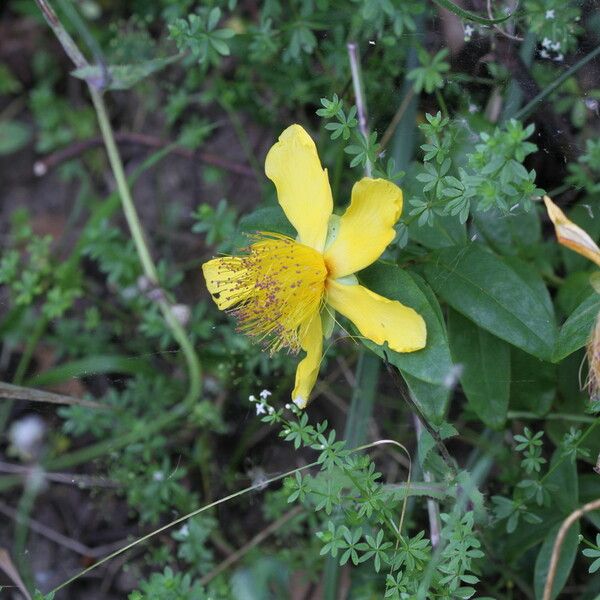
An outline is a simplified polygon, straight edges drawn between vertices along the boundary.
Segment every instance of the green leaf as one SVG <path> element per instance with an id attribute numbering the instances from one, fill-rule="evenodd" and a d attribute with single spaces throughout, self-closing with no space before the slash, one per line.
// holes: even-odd
<path id="1" fill-rule="evenodd" d="M 425 282 L 391 263 L 379 262 L 359 273 L 359 280 L 371 290 L 387 298 L 398 301 L 414 309 L 424 318 L 427 328 L 427 338 L 426 347 L 422 350 L 410 353 L 398 353 L 388 349 L 386 353 L 391 363 L 403 372 L 423 381 L 435 385 L 444 385 L 453 374 L 453 366 L 445 327 L 438 317 L 440 309 L 431 291 L 427 296 L 419 286 L 426 286 Z M 379 355 L 383 356 L 382 347 L 367 341 L 366 345 Z"/>
<path id="2" fill-rule="evenodd" d="M 17 151 L 27 144 L 31 137 L 31 130 L 27 125 L 19 121 L 0 121 L 0 155 L 6 155 Z"/>
<path id="3" fill-rule="evenodd" d="M 89 376 L 100 373 L 143 374 L 150 376 L 155 372 L 148 362 L 139 358 L 115 355 L 99 355 L 87 357 L 54 367 L 31 378 L 26 382 L 30 386 L 40 386 L 51 385 L 75 378 Z"/>
<path id="4" fill-rule="evenodd" d="M 550 462 L 550 469 L 553 472 L 546 477 L 546 482 L 551 488 L 551 495 L 554 505 L 558 507 L 565 516 L 579 507 L 579 487 L 576 462 L 571 459 L 563 455 L 559 447 L 554 453 Z"/>
<path id="5" fill-rule="evenodd" d="M 512 348 L 511 355 L 511 374 L 510 407 L 513 410 L 532 412 L 541 417 L 548 413 L 556 396 L 557 375 L 555 364 L 542 361 L 516 348 Z"/>
<path id="6" fill-rule="evenodd" d="M 519 207 L 516 211 L 504 212 L 497 209 L 492 209 L 485 211 L 476 209 L 472 211 L 473 220 L 478 230 L 489 244 L 493 248 L 503 254 L 514 255 L 518 254 L 520 249 L 526 246 L 530 247 L 541 239 L 541 225 L 537 212 L 533 210 L 528 212 Z"/>
<path id="7" fill-rule="evenodd" d="M 397 300 L 414 309 L 424 318 L 427 328 L 427 341 L 425 349 L 411 353 L 398 353 L 386 348 L 384 356 L 383 348 L 367 340 L 362 342 L 382 358 L 387 356 L 390 362 L 399 369 L 415 399 L 428 419 L 437 424 L 441 422 L 446 412 L 450 393 L 448 382 L 452 379 L 454 370 L 449 348 L 446 330 L 437 299 L 427 284 L 417 275 L 404 271 L 393 264 L 380 261 L 360 273 L 360 282 L 373 291 L 389 299 Z"/>
<path id="8" fill-rule="evenodd" d="M 403 377 L 414 399 L 423 412 L 426 418 L 433 424 L 437 426 L 441 425 L 446 414 L 447 409 L 450 397 L 451 388 L 446 385 L 438 385 L 430 383 L 414 377 L 407 372 L 400 369 Z"/>
<path id="9" fill-rule="evenodd" d="M 470 406 L 485 424 L 498 430 L 505 423 L 508 404 L 511 378 L 510 369 L 510 348 L 504 341 L 482 329 L 455 311 L 450 311 L 448 326 L 452 356 L 454 360 L 461 368 L 460 380 Z"/>
<path id="10" fill-rule="evenodd" d="M 478 243 L 463 247 L 455 247 L 442 250 L 432 255 L 431 260 L 425 267 L 425 274 L 432 288 L 453 308 L 486 330 L 529 353 L 546 360 L 552 356 L 556 335 L 554 313 L 550 312 L 546 295 L 540 292 L 546 289 L 536 272 L 532 274 L 535 281 L 527 280 L 505 260 L 485 250 Z"/>
<path id="11" fill-rule="evenodd" d="M 570 528 L 567 533 L 561 548 L 551 596 L 552 600 L 557 597 L 564 586 L 568 578 L 576 558 L 579 542 L 578 538 L 580 531 L 579 522 L 575 522 Z M 558 532 L 559 526 L 555 526 L 547 535 L 537 556 L 534 573 L 534 580 L 535 596 L 537 600 L 541 600 L 543 597 L 544 587 L 546 583 L 551 556 L 555 540 Z"/>
<path id="12" fill-rule="evenodd" d="M 587 299 L 580 304 L 562 326 L 559 333 L 555 351 L 553 357 L 554 362 L 560 361 L 564 358 L 587 344 L 594 323 L 600 311 L 600 295 L 593 290 Z"/>
<path id="13" fill-rule="evenodd" d="M 417 221 L 413 221 L 408 228 L 410 238 L 430 249 L 438 249 L 448 247 L 452 247 L 464 244 L 467 240 L 466 231 L 466 226 L 459 221 L 456 217 L 450 216 L 436 215 L 431 226 L 420 226 Z"/>
<path id="14" fill-rule="evenodd" d="M 465 10 L 450 0 L 433 0 L 437 5 L 450 11 L 463 19 L 484 25 L 490 25 L 502 23 L 512 17 L 512 13 L 497 19 L 493 19 L 485 18 Z"/>
<path id="15" fill-rule="evenodd" d="M 138 64 L 116 65 L 110 65 L 106 67 L 94 65 L 79 68 L 71 72 L 74 77 L 85 80 L 92 85 L 97 85 L 106 82 L 106 85 L 100 85 L 103 89 L 118 90 L 124 90 L 129 89 L 145 78 L 161 70 L 168 65 L 182 58 L 182 53 L 164 58 L 157 58 Z"/>

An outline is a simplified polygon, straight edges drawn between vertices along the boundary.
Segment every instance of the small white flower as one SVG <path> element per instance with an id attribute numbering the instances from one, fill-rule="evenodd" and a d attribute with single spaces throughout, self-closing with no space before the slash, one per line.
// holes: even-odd
<path id="1" fill-rule="evenodd" d="M 561 43 L 559 42 L 557 42 L 551 45 L 551 49 L 555 51 L 559 51 L 561 47 Z"/>
<path id="2" fill-rule="evenodd" d="M 154 481 L 163 481 L 164 479 L 164 473 L 161 471 L 156 471 L 153 473 L 153 477 Z"/>
<path id="3" fill-rule="evenodd" d="M 285 409 L 290 410 L 291 408 L 291 404 L 287 403 L 286 405 L 285 403 Z"/>
<path id="4" fill-rule="evenodd" d="M 264 400 L 265 400 L 270 396 L 273 394 L 268 390 L 264 389 L 260 392 L 260 397 Z"/>
<path id="5" fill-rule="evenodd" d="M 598 100 L 597 100 L 593 98 L 586 98 L 584 102 L 587 108 L 592 111 L 597 111 L 599 107 L 599 105 Z"/>
<path id="6" fill-rule="evenodd" d="M 454 364 L 445 376 L 443 381 L 444 385 L 447 389 L 453 389 L 457 384 L 461 375 L 463 370 L 463 366 L 459 364 Z"/>
<path id="7" fill-rule="evenodd" d="M 30 460 L 36 457 L 41 449 L 46 431 L 46 426 L 44 421 L 38 415 L 28 415 L 12 423 L 8 436 L 11 446 L 11 450 L 20 457 L 26 460 Z"/>
<path id="8" fill-rule="evenodd" d="M 561 53 L 560 53 L 553 59 L 557 62 L 562 62 L 564 59 L 564 55 Z"/>
<path id="9" fill-rule="evenodd" d="M 252 402 L 256 402 L 257 400 L 255 396 L 254 395 L 250 395 L 248 398 L 249 401 Z"/>
<path id="10" fill-rule="evenodd" d="M 256 412 L 257 416 L 262 414 L 266 414 L 266 412 L 267 412 L 265 403 L 261 402 L 256 404 Z"/>
<path id="11" fill-rule="evenodd" d="M 475 28 L 469 24 L 468 24 L 464 26 L 464 40 L 469 42 L 472 36 L 475 31 Z"/>
<path id="12" fill-rule="evenodd" d="M 189 536 L 189 528 L 187 524 L 185 524 L 180 528 L 179 532 L 180 536 L 184 537 L 184 538 Z"/>
<path id="13" fill-rule="evenodd" d="M 553 42 L 549 38 L 545 37 L 541 43 L 544 48 L 551 49 Z"/>
<path id="14" fill-rule="evenodd" d="M 479 108 L 476 104 L 472 103 L 470 103 L 468 107 L 468 112 L 471 114 L 478 112 Z"/>
<path id="15" fill-rule="evenodd" d="M 293 402 L 298 408 L 303 409 L 306 405 L 306 400 L 301 396 L 299 396 L 294 399 L 293 398 Z"/>
<path id="16" fill-rule="evenodd" d="M 540 52 L 540 57 L 543 58 L 549 58 L 550 56 L 548 52 L 544 49 L 543 48 Z"/>
<path id="17" fill-rule="evenodd" d="M 548 19 L 554 19 L 555 17 L 555 10 L 553 9 L 548 9 L 545 14 L 545 18 Z"/>
<path id="18" fill-rule="evenodd" d="M 269 414 L 272 415 L 275 411 L 275 410 L 272 406 L 268 406 L 267 409 Z"/>

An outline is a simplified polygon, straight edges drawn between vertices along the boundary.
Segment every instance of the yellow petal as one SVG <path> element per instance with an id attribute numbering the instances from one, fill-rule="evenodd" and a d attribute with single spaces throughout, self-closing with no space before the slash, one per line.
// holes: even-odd
<path id="1" fill-rule="evenodd" d="M 350 285 L 341 284 L 335 281 L 327 281 L 327 302 L 336 310 L 352 321 L 359 331 L 361 335 L 380 345 L 387 341 L 390 348 L 398 352 L 411 352 L 424 348 L 426 341 L 426 326 L 424 320 L 415 310 L 400 303 L 381 296 L 358 284 Z"/>
<path id="2" fill-rule="evenodd" d="M 325 243 L 328 222 L 333 206 L 332 196 L 327 173 L 322 167 L 314 142 L 305 130 L 300 125 L 292 125 L 283 131 L 278 141 L 270 150 L 266 157 L 265 166 L 266 175 L 276 186 L 279 202 L 287 217 L 298 233 L 300 242 L 322 252 Z"/>
<path id="3" fill-rule="evenodd" d="M 377 260 L 395 236 L 394 226 L 401 214 L 403 202 L 402 191 L 395 184 L 383 179 L 364 178 L 354 185 L 350 205 L 339 221 L 339 230 L 333 242 L 324 255 L 332 278 L 338 278 L 359 271 Z"/>
<path id="4" fill-rule="evenodd" d="M 315 384 L 318 374 L 322 356 L 323 340 L 322 324 L 320 315 L 317 312 L 312 319 L 308 322 L 301 334 L 301 345 L 306 354 L 305 358 L 299 363 L 296 372 L 295 387 L 292 394 L 292 401 L 300 408 L 304 408 L 309 400 L 310 394 Z"/>
<path id="5" fill-rule="evenodd" d="M 600 249 L 590 236 L 581 228 L 567 218 L 563 212 L 548 196 L 544 196 L 543 199 L 545 203 L 549 217 L 554 225 L 557 238 L 559 243 L 584 256 L 600 266 Z"/>
<path id="6" fill-rule="evenodd" d="M 242 264 L 242 259 L 237 257 L 226 256 L 213 259 L 203 264 L 202 268 L 208 290 L 220 310 L 224 310 L 230 308 L 237 300 L 235 295 L 231 293 L 237 285 L 237 281 L 234 276 L 236 272 Z"/>

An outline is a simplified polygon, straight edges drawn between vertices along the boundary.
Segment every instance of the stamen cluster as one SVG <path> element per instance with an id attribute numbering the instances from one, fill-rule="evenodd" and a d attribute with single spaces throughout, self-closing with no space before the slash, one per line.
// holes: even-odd
<path id="1" fill-rule="evenodd" d="M 295 353 L 300 350 L 299 335 L 300 328 L 318 316 L 324 293 L 327 270 L 322 255 L 315 250 L 283 235 L 269 233 L 255 236 L 255 242 L 245 249 L 246 255 L 222 258 L 215 279 L 210 282 L 219 290 L 212 295 L 220 302 L 230 306 L 229 311 L 238 321 L 240 331 L 258 339 L 273 353 L 283 348 Z"/>

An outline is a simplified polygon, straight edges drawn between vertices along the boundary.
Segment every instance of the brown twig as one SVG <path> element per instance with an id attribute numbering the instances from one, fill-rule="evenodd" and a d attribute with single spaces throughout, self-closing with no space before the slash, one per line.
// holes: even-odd
<path id="1" fill-rule="evenodd" d="M 35 162 L 33 170 L 36 176 L 44 176 L 47 172 L 60 164 L 81 154 L 89 149 L 103 145 L 103 139 L 100 135 L 73 144 L 57 151 Z M 173 147 L 173 153 L 189 159 L 198 158 L 203 162 L 246 177 L 254 177 L 254 171 L 245 165 L 232 162 L 213 153 L 199 152 L 180 146 Z M 167 147 L 170 143 L 159 138 L 145 134 L 130 132 L 115 133 L 115 141 L 121 145 L 139 145 L 159 149 Z"/>
<path id="2" fill-rule="evenodd" d="M 107 409 L 107 406 L 94 401 L 76 398 L 74 397 L 44 391 L 10 384 L 4 382 L 0 382 L 0 398 L 13 400 L 17 400 L 68 405 L 76 405 L 94 408 Z"/>
<path id="3" fill-rule="evenodd" d="M 268 537 L 287 522 L 299 514 L 305 509 L 301 506 L 297 506 L 283 515 L 256 535 L 250 541 L 224 560 L 200 580 L 200 584 L 204 585 L 239 560 L 249 551 L 256 546 L 264 541 Z"/>
<path id="4" fill-rule="evenodd" d="M 359 130 L 365 139 L 365 141 L 369 141 L 368 117 L 366 99 L 363 86 L 362 73 L 356 42 L 348 42 L 347 48 L 349 59 L 356 104 Z M 365 162 L 365 176 L 371 177 L 372 166 L 368 160 Z"/>
<path id="5" fill-rule="evenodd" d="M 558 565 L 561 548 L 568 531 L 572 524 L 585 514 L 594 510 L 600 510 L 600 498 L 588 503 L 587 503 L 571 513 L 563 522 L 556 537 L 552 553 L 543 595 L 543 600 L 551 600 L 552 596 L 552 589 Z"/>
<path id="6" fill-rule="evenodd" d="M 411 87 L 409 91 L 405 96 L 391 121 L 383 134 L 380 145 L 380 150 L 383 151 L 387 146 L 390 140 L 408 107 L 414 95 L 414 89 Z"/>
<path id="7" fill-rule="evenodd" d="M 95 548 L 91 548 L 48 527 L 39 522 L 34 519 L 20 515 L 18 511 L 0 501 L 0 513 L 9 518 L 18 522 L 25 521 L 31 530 L 63 547 L 67 548 L 80 555 L 92 558 L 97 558 L 111 551 L 124 545 L 127 541 L 123 540 Z"/>
<path id="8" fill-rule="evenodd" d="M 516 41 L 520 42 L 524 41 L 524 38 L 509 33 L 503 30 L 499 25 L 495 24 L 493 26 L 496 31 L 507 38 Z M 487 0 L 487 10 L 488 16 L 491 20 L 495 19 L 492 11 L 491 0 Z"/>
<path id="9" fill-rule="evenodd" d="M 73 485 L 80 488 L 87 487 L 116 488 L 121 487 L 117 483 L 108 479 L 89 475 L 52 472 L 44 472 L 40 474 L 46 480 L 67 485 Z M 39 468 L 36 466 L 27 466 L 14 464 L 0 461 L 0 472 L 5 473 L 9 473 L 26 477 L 30 476 L 34 470 Z"/>

